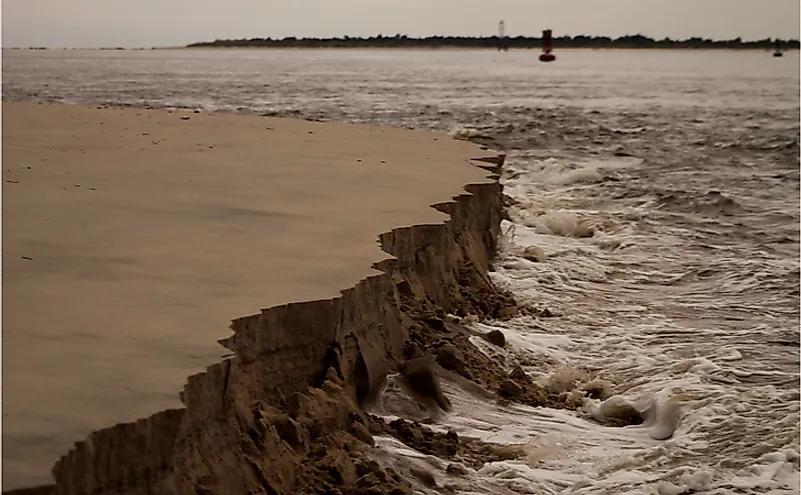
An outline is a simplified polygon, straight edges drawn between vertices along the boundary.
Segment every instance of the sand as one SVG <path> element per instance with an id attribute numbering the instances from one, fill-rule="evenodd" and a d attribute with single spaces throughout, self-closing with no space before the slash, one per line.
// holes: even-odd
<path id="1" fill-rule="evenodd" d="M 3 489 L 48 482 L 52 462 L 91 431 L 123 421 L 132 421 L 164 408 L 179 407 L 178 393 L 188 376 L 219 360 L 224 350 L 215 340 L 230 336 L 229 320 L 283 303 L 331 298 L 376 272 L 370 265 L 389 256 L 378 247 L 377 234 L 402 226 L 443 222 L 448 216 L 429 207 L 463 192 L 464 184 L 487 182 L 487 172 L 475 167 L 476 146 L 435 133 L 257 117 L 78 106 L 24 102 L 3 104 Z"/>

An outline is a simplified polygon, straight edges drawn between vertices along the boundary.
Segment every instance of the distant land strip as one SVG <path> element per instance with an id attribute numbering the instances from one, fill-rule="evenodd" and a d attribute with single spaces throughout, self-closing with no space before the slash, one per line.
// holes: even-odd
<path id="1" fill-rule="evenodd" d="M 477 37 L 434 36 L 419 38 L 399 34 L 388 37 L 380 35 L 374 37 L 306 38 L 286 37 L 281 39 L 263 38 L 239 39 L 219 39 L 214 41 L 191 43 L 186 48 L 231 47 L 327 48 L 491 48 L 530 49 L 541 48 L 541 38 L 520 36 L 502 38 L 497 36 Z M 641 35 L 629 35 L 616 38 L 578 35 L 553 37 L 554 48 L 616 49 L 705 49 L 758 50 L 777 49 L 788 50 L 799 49 L 799 40 L 766 39 L 750 41 L 744 41 L 740 38 L 725 40 L 702 39 L 697 37 L 681 40 L 675 40 L 668 38 L 657 40 Z"/>

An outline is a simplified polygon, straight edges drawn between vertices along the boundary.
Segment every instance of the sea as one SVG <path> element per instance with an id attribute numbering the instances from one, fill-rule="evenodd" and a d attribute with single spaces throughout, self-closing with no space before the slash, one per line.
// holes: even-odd
<path id="1" fill-rule="evenodd" d="M 387 437 L 378 437 L 380 456 L 390 463 L 423 466 L 434 474 L 438 488 L 415 486 L 420 493 L 501 494 L 799 494 L 799 52 L 787 52 L 780 59 L 761 51 L 557 51 L 555 63 L 539 63 L 536 51 L 195 49 L 124 51 L 2 51 L 3 100 L 35 99 L 59 102 L 240 112 L 261 115 L 430 129 L 477 140 L 508 155 L 501 179 L 510 207 L 491 277 L 498 286 L 512 291 L 518 299 L 552 316 L 471 323 L 476 333 L 502 329 L 509 345 L 495 349 L 476 336 L 474 343 L 511 370 L 518 365 L 543 386 L 569 388 L 577 377 L 605 380 L 618 404 L 670 406 L 675 415 L 670 438 L 656 439 L 650 425 L 606 426 L 593 419 L 604 403 L 592 399 L 579 411 L 497 404 L 448 383 L 444 386 L 455 408 L 430 426 L 489 443 L 517 445 L 525 455 L 453 476 L 446 472 L 447 461 L 414 451 Z M 47 481 L 50 464 L 20 434 L 3 429 L 3 477 L 7 487 Z M 52 432 L 56 451 L 65 452 L 77 438 L 65 439 Z M 65 412 L 49 410 L 51 428 Z"/>

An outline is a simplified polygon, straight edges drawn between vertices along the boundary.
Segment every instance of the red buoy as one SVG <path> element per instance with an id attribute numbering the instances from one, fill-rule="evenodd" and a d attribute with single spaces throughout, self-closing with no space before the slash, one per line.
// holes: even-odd
<path id="1" fill-rule="evenodd" d="M 552 54 L 553 46 L 552 33 L 553 32 L 549 29 L 542 31 L 542 52 L 539 57 L 539 60 L 543 62 L 550 62 L 555 60 L 556 58 L 554 54 Z"/>

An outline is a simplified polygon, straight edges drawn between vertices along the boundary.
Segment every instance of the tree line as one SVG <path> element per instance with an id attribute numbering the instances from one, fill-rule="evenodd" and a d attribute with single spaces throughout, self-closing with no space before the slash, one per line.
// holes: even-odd
<path id="1" fill-rule="evenodd" d="M 279 39 L 267 38 L 235 39 L 224 39 L 188 44 L 187 48 L 208 47 L 271 47 L 294 48 L 484 48 L 536 49 L 541 46 L 541 38 L 521 36 L 500 38 L 496 36 L 478 37 L 450 36 L 434 36 L 419 38 L 399 34 L 392 36 L 325 38 L 305 38 L 287 37 Z M 799 49 L 799 40 L 767 39 L 747 41 L 737 38 L 729 40 L 715 40 L 696 37 L 680 40 L 666 38 L 658 40 L 637 34 L 613 38 L 602 36 L 588 36 L 584 35 L 553 37 L 553 48 L 615 49 L 755 49 L 764 50 L 778 48 L 785 49 Z"/>

